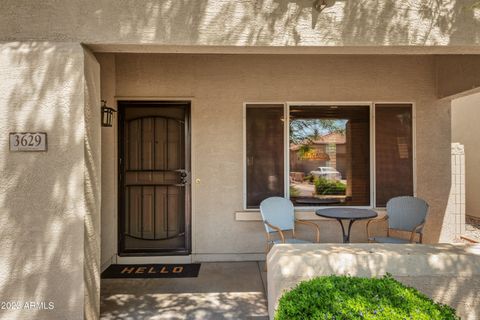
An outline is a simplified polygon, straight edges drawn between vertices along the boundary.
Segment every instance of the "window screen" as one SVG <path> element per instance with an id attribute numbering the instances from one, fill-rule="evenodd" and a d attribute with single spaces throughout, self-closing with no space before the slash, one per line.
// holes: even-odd
<path id="1" fill-rule="evenodd" d="M 413 162 L 412 117 L 412 104 L 377 104 L 375 107 L 375 140 L 376 162 L 376 207 L 385 207 L 388 200 L 397 196 L 413 195 Z"/>
<path id="2" fill-rule="evenodd" d="M 253 104 L 247 105 L 246 112 L 246 198 L 247 208 L 258 208 L 261 201 L 272 196 L 284 196 L 284 107 L 282 104 L 276 105 L 258 105 Z"/>

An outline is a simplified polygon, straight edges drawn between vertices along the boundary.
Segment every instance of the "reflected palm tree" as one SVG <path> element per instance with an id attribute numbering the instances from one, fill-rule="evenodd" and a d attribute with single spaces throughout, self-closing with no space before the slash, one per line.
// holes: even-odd
<path id="1" fill-rule="evenodd" d="M 290 145 L 300 145 L 300 150 L 307 152 L 310 148 L 308 147 L 322 136 L 333 133 L 345 134 L 345 130 L 346 120 L 330 119 L 295 119 L 290 121 L 290 134 L 289 139 Z"/>

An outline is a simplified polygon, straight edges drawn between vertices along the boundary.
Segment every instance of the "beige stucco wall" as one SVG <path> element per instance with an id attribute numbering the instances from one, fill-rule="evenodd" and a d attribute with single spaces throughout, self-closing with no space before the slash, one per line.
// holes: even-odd
<path id="1" fill-rule="evenodd" d="M 84 319 L 98 319 L 100 310 L 100 293 L 101 219 L 101 179 L 102 175 L 101 166 L 101 115 L 99 107 L 100 93 L 100 67 L 94 55 L 90 51 L 84 50 L 84 89 L 85 127 L 84 150 L 85 154 L 84 187 L 86 206 L 84 221 L 84 272 L 85 290 Z"/>
<path id="2" fill-rule="evenodd" d="M 97 248 L 99 239 L 93 234 L 98 227 L 98 210 L 99 194 L 97 188 L 98 145 L 95 141 L 96 131 L 93 127 L 86 128 L 85 119 L 98 119 L 96 104 L 94 109 L 93 100 L 99 91 L 88 83 L 94 79 L 84 77 L 85 72 L 98 80 L 98 67 L 80 45 L 69 43 L 51 43 L 25 42 L 0 44 L 0 146 L 0 263 L 0 300 L 20 302 L 54 303 L 54 310 L 25 309 L 21 310 L 0 310 L 0 319 L 82 319 L 92 314 L 88 309 L 84 314 L 84 300 L 93 297 L 87 308 L 98 308 L 98 280 L 95 269 L 98 258 Z M 9 152 L 8 132 L 43 131 L 48 133 L 48 152 Z"/>
<path id="3" fill-rule="evenodd" d="M 101 270 L 103 270 L 115 261 L 117 250 L 117 228 L 118 224 L 117 203 L 117 173 L 116 168 L 117 150 L 117 146 L 114 142 L 117 136 L 117 125 L 112 128 L 108 127 L 102 127 L 101 132 L 101 155 L 104 160 L 101 164 L 101 189 L 102 193 L 101 212 L 101 234 L 103 235 L 101 241 Z M 101 100 L 106 100 L 108 106 L 115 107 L 115 56 L 112 54 L 97 54 L 96 56 L 101 65 Z"/>
<path id="4" fill-rule="evenodd" d="M 442 55 L 436 56 L 437 74 L 437 95 L 439 98 L 450 97 L 456 97 L 464 95 L 467 93 L 471 94 L 479 91 L 480 83 L 480 55 Z"/>
<path id="5" fill-rule="evenodd" d="M 389 0 L 369 1 L 337 1 L 334 6 L 326 9 L 320 14 L 312 8 L 312 0 L 287 1 L 267 0 L 263 1 L 251 0 L 240 1 L 228 0 L 210 1 L 206 0 L 118 1 L 64 1 L 46 0 L 32 4 L 30 0 L 3 0 L 0 5 L 2 16 L 0 23 L 0 40 L 35 40 L 74 41 L 101 45 L 104 49 L 107 44 L 132 44 L 137 45 L 188 46 L 333 46 L 341 47 L 352 46 L 446 46 L 478 51 L 474 46 L 480 44 L 480 9 L 472 9 L 473 0 L 448 0 L 435 2 L 423 0 L 415 0 L 398 2 Z M 382 52 L 381 48 L 373 48 L 370 52 Z"/>
<path id="6" fill-rule="evenodd" d="M 478 190 L 480 190 L 480 178 L 478 173 L 480 172 L 480 160 L 478 126 L 480 122 L 480 93 L 476 93 L 468 96 L 453 100 L 452 105 L 452 141 L 462 143 L 465 149 L 465 166 L 466 214 L 480 218 L 480 199 L 478 196 Z"/>
<path id="7" fill-rule="evenodd" d="M 192 98 L 192 158 L 193 181 L 200 178 L 200 182 L 192 185 L 194 195 L 193 210 L 193 247 L 195 255 L 221 254 L 262 253 L 264 248 L 263 226 L 258 222 L 235 221 L 235 212 L 243 210 L 243 129 L 242 125 L 243 103 L 255 101 L 397 101 L 414 102 L 416 107 L 417 187 L 418 195 L 426 199 L 431 205 L 430 217 L 426 229 L 426 242 L 438 242 L 450 189 L 450 102 L 437 100 L 435 96 L 435 65 L 433 57 L 419 56 L 366 56 L 202 55 L 117 54 L 115 58 L 116 84 L 116 97 L 163 98 Z M 334 222 L 322 221 L 320 225 L 322 242 L 340 241 L 339 226 Z M 355 241 L 365 240 L 364 224 L 359 223 L 354 226 Z M 107 150 L 116 144 L 110 140 L 101 152 L 113 152 Z M 112 167 L 116 165 L 114 158 L 107 160 L 103 157 Z M 104 188 L 113 190 L 113 184 Z"/>

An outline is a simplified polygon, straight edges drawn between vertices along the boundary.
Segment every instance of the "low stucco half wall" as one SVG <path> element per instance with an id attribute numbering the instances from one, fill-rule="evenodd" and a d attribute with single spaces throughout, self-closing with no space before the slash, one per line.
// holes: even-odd
<path id="1" fill-rule="evenodd" d="M 480 286 L 480 245 L 453 245 L 447 244 L 427 245 L 355 244 L 348 245 L 340 244 L 312 244 L 290 245 L 275 245 L 267 256 L 268 270 L 268 298 L 270 319 L 273 319 L 274 312 L 278 301 L 284 291 L 293 287 L 301 281 L 318 276 L 335 274 L 365 277 L 380 277 L 387 273 L 391 274 L 398 280 L 407 285 L 412 286 L 431 297 L 436 301 L 447 304 L 457 309 L 458 315 L 467 320 L 479 319 L 480 313 L 480 296 L 477 291 Z"/>

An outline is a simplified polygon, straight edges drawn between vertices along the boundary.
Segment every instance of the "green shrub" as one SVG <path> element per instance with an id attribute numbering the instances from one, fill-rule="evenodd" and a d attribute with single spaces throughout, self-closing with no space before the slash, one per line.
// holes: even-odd
<path id="1" fill-rule="evenodd" d="M 328 180 L 324 178 L 319 178 L 314 181 L 315 186 L 315 190 L 316 194 L 321 195 L 344 195 L 346 190 L 346 186 L 342 182 L 333 180 Z"/>
<path id="2" fill-rule="evenodd" d="M 300 191 L 295 187 L 294 186 L 290 186 L 290 197 L 298 197 L 300 195 Z"/>
<path id="3" fill-rule="evenodd" d="M 305 176 L 304 181 L 306 181 L 310 183 L 313 183 L 315 179 L 315 177 L 313 175 L 309 174 L 310 175 Z"/>
<path id="4" fill-rule="evenodd" d="M 413 288 L 407 287 L 394 279 L 389 274 L 381 278 L 363 278 L 344 276 L 331 276 L 321 277 L 299 283 L 295 288 L 285 294 L 280 298 L 275 320 L 318 319 L 334 319 L 338 320 L 361 319 L 377 319 L 394 320 L 398 319 L 429 320 L 438 320 L 461 319 L 455 315 L 455 310 L 449 306 L 436 303 L 429 298 Z"/>

